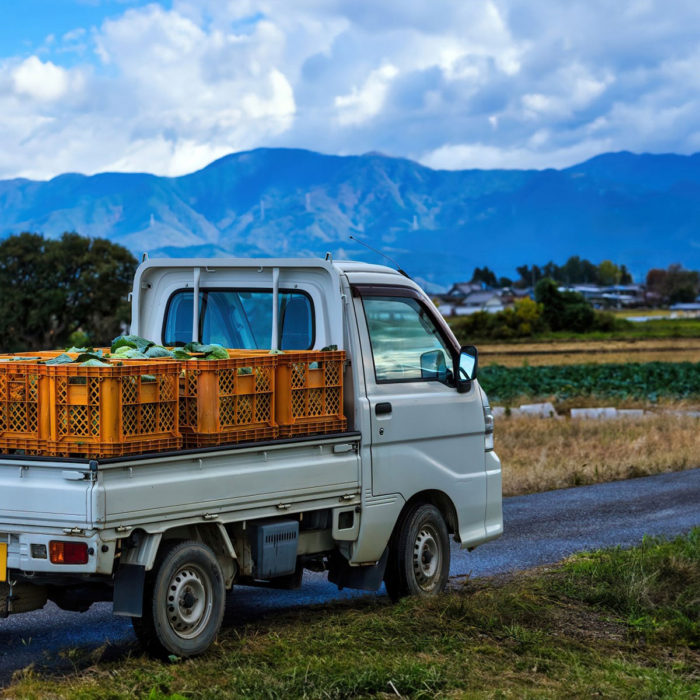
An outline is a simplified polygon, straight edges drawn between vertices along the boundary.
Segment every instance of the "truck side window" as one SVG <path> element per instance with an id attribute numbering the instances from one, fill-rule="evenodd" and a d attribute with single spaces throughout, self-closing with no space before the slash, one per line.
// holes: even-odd
<path id="1" fill-rule="evenodd" d="M 417 299 L 400 297 L 381 297 L 363 296 L 363 302 L 371 344 L 377 382 L 437 380 L 448 384 L 452 376 L 452 357 L 449 349 L 427 311 Z"/>

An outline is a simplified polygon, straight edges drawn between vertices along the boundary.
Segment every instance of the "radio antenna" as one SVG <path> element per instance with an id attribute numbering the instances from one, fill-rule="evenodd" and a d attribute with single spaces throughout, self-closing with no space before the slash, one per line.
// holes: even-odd
<path id="1" fill-rule="evenodd" d="M 349 238 L 354 241 L 367 248 L 377 254 L 381 256 L 393 264 L 397 271 L 406 278 L 411 279 L 411 277 L 404 270 L 400 268 L 399 264 L 393 259 L 384 253 L 379 250 L 360 240 L 349 234 Z"/>

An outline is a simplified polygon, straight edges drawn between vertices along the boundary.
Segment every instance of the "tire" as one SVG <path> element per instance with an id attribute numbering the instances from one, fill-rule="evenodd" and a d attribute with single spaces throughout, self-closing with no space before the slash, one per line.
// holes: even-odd
<path id="1" fill-rule="evenodd" d="M 170 655 L 181 657 L 191 657 L 204 653 L 215 640 L 223 619 L 226 591 L 222 572 L 214 554 L 208 546 L 194 541 L 167 543 L 159 554 L 154 567 L 147 578 L 144 593 L 143 617 L 131 619 L 136 636 L 149 654 L 162 657 Z"/>
<path id="2" fill-rule="evenodd" d="M 409 595 L 424 597 L 435 596 L 444 590 L 448 581 L 450 564 L 450 554 L 449 539 L 446 524 L 439 510 L 431 504 L 416 504 L 404 514 L 395 531 L 390 544 L 390 552 L 384 579 L 388 595 L 394 601 Z"/>

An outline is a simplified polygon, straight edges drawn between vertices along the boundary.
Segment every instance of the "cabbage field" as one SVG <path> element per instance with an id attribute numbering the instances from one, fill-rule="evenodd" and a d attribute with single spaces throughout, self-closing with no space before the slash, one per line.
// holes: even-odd
<path id="1" fill-rule="evenodd" d="M 501 365 L 491 365 L 479 368 L 479 381 L 493 402 L 506 402 L 517 397 L 554 397 L 558 400 L 564 400 L 579 396 L 592 396 L 604 398 L 648 400 L 654 402 L 661 398 L 686 399 L 700 398 L 700 363 L 647 362 L 637 363 L 582 364 L 574 365 L 505 367 Z"/>

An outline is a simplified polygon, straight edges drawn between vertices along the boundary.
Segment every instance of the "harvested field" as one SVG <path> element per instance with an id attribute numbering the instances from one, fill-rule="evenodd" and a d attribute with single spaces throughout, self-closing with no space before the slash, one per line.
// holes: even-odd
<path id="1" fill-rule="evenodd" d="M 497 418 L 495 426 L 495 447 L 503 465 L 503 495 L 509 496 L 649 475 L 659 473 L 700 467 L 700 419 L 688 416 L 661 413 L 639 418 L 611 420 L 573 420 L 569 418 L 539 418 L 516 416 Z"/>
<path id="2" fill-rule="evenodd" d="M 528 365 L 534 366 L 595 363 L 640 362 L 662 361 L 667 362 L 700 362 L 700 338 L 659 338 L 661 339 L 600 341 L 550 341 L 508 344 L 504 343 L 478 344 L 480 365 L 498 364 L 509 367 Z"/>

